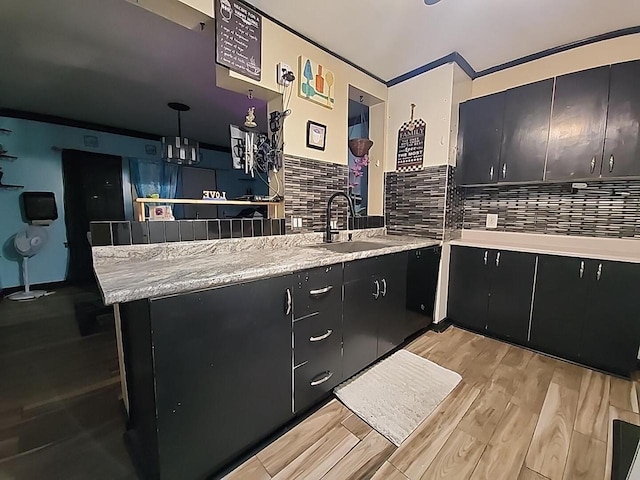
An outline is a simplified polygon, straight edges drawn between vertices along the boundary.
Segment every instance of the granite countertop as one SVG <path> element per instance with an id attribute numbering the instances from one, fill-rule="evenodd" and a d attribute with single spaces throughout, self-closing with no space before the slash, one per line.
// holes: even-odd
<path id="1" fill-rule="evenodd" d="M 531 253 L 563 256 L 610 261 L 617 261 L 633 263 L 640 263 L 640 239 L 629 239 L 590 237 L 534 234 L 475 230 L 462 230 L 462 238 L 449 242 L 454 246 L 466 246 L 491 249 L 499 249 Z"/>
<path id="2" fill-rule="evenodd" d="M 385 244 L 383 248 L 351 253 L 337 253 L 313 246 L 321 243 L 322 234 L 292 235 L 246 239 L 152 245 L 141 245 L 110 247 L 93 247 L 94 269 L 106 305 L 189 292 L 230 284 L 286 274 L 311 268 L 437 245 L 442 242 L 427 238 L 383 235 L 385 229 L 373 229 L 373 232 L 363 231 L 354 231 L 354 240 Z"/>

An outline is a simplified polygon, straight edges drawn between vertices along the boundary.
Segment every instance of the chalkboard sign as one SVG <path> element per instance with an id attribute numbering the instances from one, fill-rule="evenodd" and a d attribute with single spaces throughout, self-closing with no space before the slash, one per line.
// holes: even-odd
<path id="1" fill-rule="evenodd" d="M 420 170 L 423 166 L 426 131 L 426 122 L 421 119 L 417 119 L 404 123 L 399 130 L 398 135 L 397 160 L 397 171 Z"/>
<path id="2" fill-rule="evenodd" d="M 215 0 L 216 46 L 216 63 L 227 67 L 231 70 L 256 80 L 261 80 L 262 17 L 253 9 L 241 1 L 233 0 Z"/>

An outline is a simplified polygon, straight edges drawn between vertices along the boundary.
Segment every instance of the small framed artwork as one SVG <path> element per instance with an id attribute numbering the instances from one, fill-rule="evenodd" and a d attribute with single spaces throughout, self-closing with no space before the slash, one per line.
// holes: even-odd
<path id="1" fill-rule="evenodd" d="M 307 121 L 307 147 L 310 148 L 324 151 L 326 144 L 326 126 L 312 121 Z"/>

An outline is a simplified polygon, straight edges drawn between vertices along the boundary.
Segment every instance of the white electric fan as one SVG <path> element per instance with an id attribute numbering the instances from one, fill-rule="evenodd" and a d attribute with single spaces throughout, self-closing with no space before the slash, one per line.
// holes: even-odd
<path id="1" fill-rule="evenodd" d="M 14 293 L 6 297 L 11 300 L 20 301 L 32 300 L 39 298 L 48 294 L 48 292 L 41 290 L 31 290 L 30 287 L 28 269 L 29 258 L 35 256 L 42 248 L 47 240 L 47 232 L 43 227 L 35 226 L 29 226 L 27 229 L 16 234 L 14 238 L 14 246 L 18 254 L 23 256 L 22 263 L 24 287 L 24 291 Z"/>

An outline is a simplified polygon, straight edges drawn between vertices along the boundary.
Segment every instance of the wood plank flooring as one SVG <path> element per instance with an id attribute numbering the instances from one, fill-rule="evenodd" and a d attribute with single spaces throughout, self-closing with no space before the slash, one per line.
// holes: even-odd
<path id="1" fill-rule="evenodd" d="M 616 378 L 452 327 L 441 333 L 427 332 L 405 348 L 410 351 L 460 373 L 464 380 L 398 449 L 336 400 L 332 401 L 226 476 L 225 480 L 317 479 L 430 480 L 608 480 L 610 476 L 612 421 L 617 418 L 640 425 L 638 377 L 631 381 Z"/>

